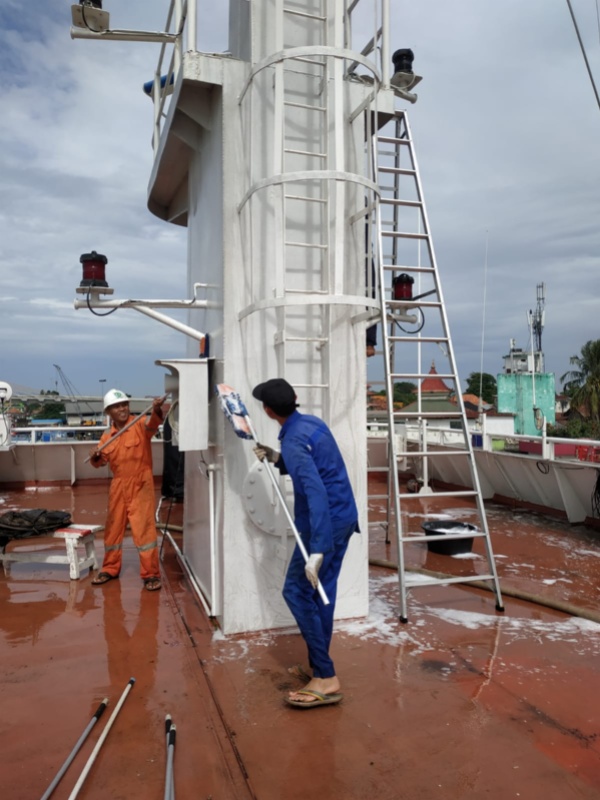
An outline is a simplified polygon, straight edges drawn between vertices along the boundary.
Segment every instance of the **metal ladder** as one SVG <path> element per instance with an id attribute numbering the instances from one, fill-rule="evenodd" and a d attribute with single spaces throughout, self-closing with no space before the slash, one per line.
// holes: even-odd
<path id="1" fill-rule="evenodd" d="M 369 500 L 387 500 L 387 533 L 394 520 L 397 539 L 401 621 L 407 622 L 407 590 L 417 586 L 468 582 L 473 580 L 490 581 L 496 596 L 496 610 L 503 611 L 501 593 L 458 375 L 413 142 L 406 111 L 397 111 L 391 121 L 372 137 L 372 156 L 380 192 L 371 216 L 373 230 L 373 252 L 368 243 L 366 257 L 368 263 L 372 252 L 375 257 L 381 310 L 381 340 L 387 402 L 388 444 L 388 494 L 370 495 Z M 411 579 L 406 569 L 404 548 L 408 544 L 473 538 L 483 538 L 487 560 L 487 572 L 480 574 Z M 462 498 L 475 502 L 480 524 L 473 531 L 428 535 L 405 531 L 402 509 L 418 506 L 428 496 L 435 498 Z M 429 483 L 436 461 L 450 456 L 467 460 L 473 489 L 433 491 Z M 436 374 L 436 380 L 449 382 L 455 398 L 455 409 L 435 409 L 435 402 L 422 395 L 423 382 L 433 377 L 422 365 L 444 357 L 448 368 Z M 417 384 L 416 400 L 404 409 L 395 409 L 393 402 L 394 385 L 401 380 Z M 414 493 L 401 486 L 398 473 L 402 458 L 416 466 L 418 478 Z M 432 444 L 431 423 L 450 419 L 453 433 L 437 430 L 438 443 Z M 451 436 L 460 440 L 448 446 L 439 446 Z M 399 427 L 405 431 L 403 435 L 396 432 Z"/>
<path id="2" fill-rule="evenodd" d="M 279 374 L 289 376 L 296 388 L 310 395 L 310 406 L 327 419 L 329 415 L 328 393 L 329 389 L 328 306 L 319 304 L 319 297 L 330 293 L 330 245 L 327 221 L 330 215 L 330 190 L 327 181 L 307 181 L 283 182 L 279 188 L 281 225 L 275 227 L 282 232 L 277 254 L 275 295 L 290 300 L 296 295 L 308 300 L 313 296 L 315 302 L 310 307 L 284 303 L 277 310 L 277 330 L 275 341 Z M 284 175 L 303 171 L 308 173 L 329 169 L 330 153 L 328 134 L 329 122 L 327 61 L 316 56 L 277 62 L 275 66 L 274 85 L 275 110 L 274 129 L 274 172 Z M 318 0 L 309 11 L 279 0 L 275 12 L 280 15 L 277 49 L 328 44 L 327 0 Z M 313 374 L 307 383 L 293 378 L 293 363 L 310 361 L 314 366 Z M 311 139 L 295 135 L 294 117 L 310 121 Z M 299 215 L 307 221 L 303 227 L 296 224 Z M 314 351 L 319 351 L 320 358 L 315 359 Z"/>
<path id="3" fill-rule="evenodd" d="M 276 239 L 272 304 L 278 321 L 275 342 L 278 374 L 287 376 L 296 389 L 302 390 L 306 407 L 330 424 L 331 351 L 329 345 L 333 305 L 327 299 L 344 295 L 346 262 L 342 245 L 347 234 L 348 218 L 338 210 L 344 207 L 344 189 L 341 182 L 330 180 L 333 173 L 341 174 L 347 172 L 345 132 L 347 121 L 342 112 L 342 96 L 346 66 L 342 58 L 308 53 L 276 60 L 273 64 L 273 175 L 281 175 L 281 181 L 270 188 L 276 201 Z M 305 4 L 287 0 L 275 0 L 273 13 L 277 23 L 276 52 L 290 53 L 297 49 L 332 51 L 350 47 L 352 39 L 352 16 L 361 0 L 314 0 Z M 312 373 L 305 382 L 295 377 L 294 364 L 312 363 Z M 371 55 L 376 49 L 378 40 L 375 35 L 364 51 Z M 269 298 L 264 297 L 263 306 L 269 307 Z"/>

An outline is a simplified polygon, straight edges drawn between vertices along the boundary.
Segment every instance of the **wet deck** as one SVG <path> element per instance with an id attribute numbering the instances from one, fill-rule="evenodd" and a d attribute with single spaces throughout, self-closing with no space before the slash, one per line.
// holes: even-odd
<path id="1" fill-rule="evenodd" d="M 141 589 L 136 555 L 128 538 L 122 579 L 92 588 L 89 576 L 70 582 L 66 565 L 14 564 L 10 578 L 0 573 L 1 732 L 0 787 L 3 797 L 20 800 L 40 798 L 106 695 L 111 703 L 52 796 L 58 800 L 67 799 L 130 677 L 137 678 L 78 796 L 85 800 L 163 798 L 165 763 L 164 716 L 169 712 L 178 728 L 175 762 L 177 800 L 239 799 L 293 800 L 310 796 L 338 800 L 418 800 L 440 799 L 597 800 L 600 794 L 600 623 L 506 595 L 506 613 L 495 613 L 493 594 L 462 586 L 422 587 L 411 592 L 408 625 L 398 623 L 398 581 L 394 570 L 371 566 L 371 609 L 369 619 L 338 623 L 332 650 L 345 695 L 340 706 L 302 711 L 285 706 L 280 696 L 300 683 L 287 673 L 287 666 L 303 661 L 304 644 L 292 630 L 224 638 L 215 630 L 189 589 L 171 548 L 164 544 L 164 591 L 152 594 Z M 488 515 L 502 584 L 553 602 L 557 600 L 579 606 L 587 616 L 600 618 L 600 543 L 597 532 L 491 506 Z M 68 509 L 75 521 L 101 525 L 106 505 L 106 484 L 0 493 L 0 509 L 35 507 Z M 437 572 L 485 569 L 478 539 L 470 557 L 435 556 L 419 544 L 408 548 L 409 565 Z M 384 529 L 373 525 L 369 534 L 372 559 L 395 562 L 395 546 L 385 544 Z M 426 499 L 405 521 L 411 531 L 438 511 Z M 443 509 L 455 519 L 472 520 L 472 511 L 465 505 Z"/>

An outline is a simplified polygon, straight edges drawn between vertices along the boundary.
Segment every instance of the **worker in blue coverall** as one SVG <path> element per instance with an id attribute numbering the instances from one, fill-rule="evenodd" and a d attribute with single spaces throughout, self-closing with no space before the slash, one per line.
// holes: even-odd
<path id="1" fill-rule="evenodd" d="M 258 459 L 271 461 L 283 473 L 291 476 L 294 492 L 294 521 L 309 556 L 307 564 L 298 546 L 294 550 L 284 582 L 283 596 L 296 621 L 307 646 L 312 676 L 304 689 L 288 694 L 287 702 L 297 707 L 308 708 L 338 703 L 342 699 L 341 688 L 329 651 L 332 635 L 338 578 L 350 538 L 358 530 L 358 512 L 345 465 L 336 441 L 326 424 L 315 416 L 298 413 L 294 388 L 285 379 L 271 379 L 254 387 L 253 396 L 260 401 L 267 416 L 280 424 L 279 440 L 281 452 L 261 444 L 254 448 Z M 325 606 L 317 590 L 319 579 L 330 602 Z"/>

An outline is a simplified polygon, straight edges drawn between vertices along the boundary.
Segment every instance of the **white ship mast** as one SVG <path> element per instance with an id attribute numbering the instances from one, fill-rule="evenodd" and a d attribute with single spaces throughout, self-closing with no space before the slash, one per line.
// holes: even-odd
<path id="1" fill-rule="evenodd" d="M 198 358 L 198 342 L 189 337 L 188 359 L 161 359 L 170 372 L 166 385 L 179 402 L 179 445 L 186 453 L 184 556 L 209 606 L 226 633 L 289 625 L 290 618 L 280 594 L 285 566 L 294 543 L 266 478 L 249 445 L 234 437 L 211 394 L 213 385 L 221 382 L 232 385 L 250 407 L 260 439 L 274 445 L 278 431 L 251 398 L 251 387 L 270 377 L 283 376 L 295 386 L 302 411 L 319 414 L 329 423 L 341 446 L 359 504 L 362 529 L 367 531 L 365 327 L 379 305 L 365 272 L 365 227 L 380 194 L 368 149 L 371 135 L 393 115 L 399 97 L 414 102 L 412 74 L 395 74 L 389 44 L 390 0 L 305 0 L 301 2 L 230 0 L 230 53 L 218 55 L 196 51 L 196 27 L 211 10 L 210 2 L 172 2 L 165 31 L 155 34 L 139 31 L 139 40 L 162 42 L 161 56 L 150 92 L 155 106 L 154 162 L 149 189 L 148 207 L 156 216 L 188 228 L 188 283 L 190 292 L 188 330 L 209 334 L 210 358 Z M 367 537 L 354 537 L 341 578 L 337 614 L 343 618 L 367 613 Z M 104 13 L 101 2 L 83 2 L 83 13 L 74 6 L 74 37 L 135 40 L 135 32 L 110 30 L 108 15 L 96 18 L 96 31 L 82 19 L 88 10 Z M 113 308 L 119 301 L 100 298 L 106 290 L 85 288 L 86 304 Z M 130 307 L 166 322 L 146 301 L 127 301 Z M 206 300 L 196 300 L 196 287 L 202 287 Z"/>

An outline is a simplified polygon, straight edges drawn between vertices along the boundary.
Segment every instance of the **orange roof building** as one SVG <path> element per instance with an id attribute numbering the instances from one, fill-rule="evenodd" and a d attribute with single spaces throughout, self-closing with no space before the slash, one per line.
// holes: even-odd
<path id="1" fill-rule="evenodd" d="M 435 363 L 433 360 L 429 372 L 429 376 L 432 376 L 424 379 L 421 385 L 421 393 L 424 395 L 442 395 L 449 396 L 454 393 L 452 389 L 446 385 L 442 379 L 438 375 L 435 367 Z"/>

